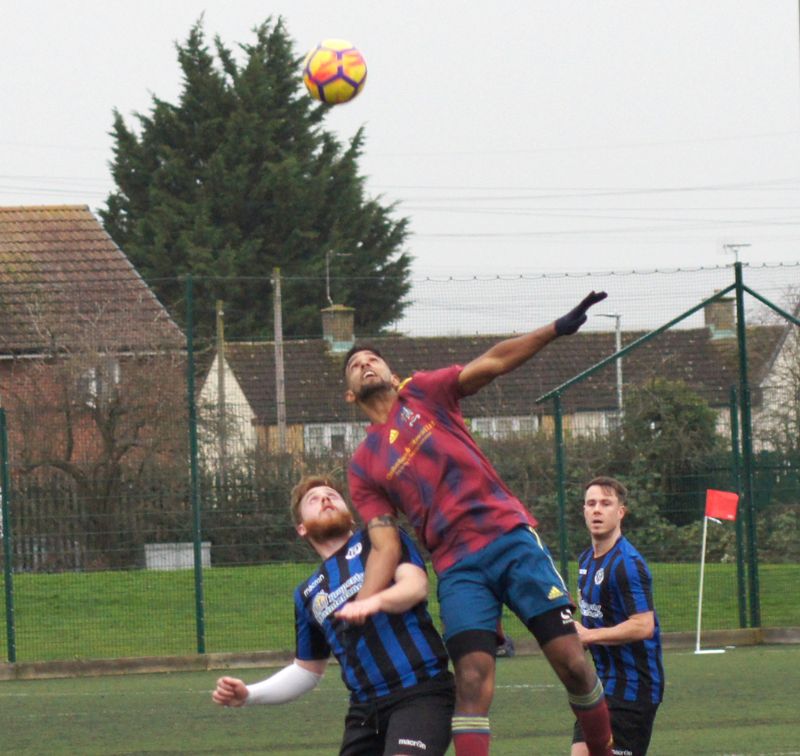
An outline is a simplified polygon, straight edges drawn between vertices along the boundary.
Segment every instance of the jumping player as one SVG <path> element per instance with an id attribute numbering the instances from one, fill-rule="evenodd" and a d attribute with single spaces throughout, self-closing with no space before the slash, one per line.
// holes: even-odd
<path id="1" fill-rule="evenodd" d="M 626 512 L 627 490 L 623 484 L 611 477 L 596 477 L 585 486 L 583 512 L 593 545 L 579 557 L 579 579 L 581 623 L 576 627 L 581 640 L 590 650 L 604 687 L 610 713 L 615 753 L 621 756 L 646 756 L 656 714 L 664 693 L 664 677 L 659 625 L 652 598 L 652 577 L 646 562 L 621 531 L 621 524 Z M 584 756 L 587 752 L 580 723 L 575 723 L 571 756 Z"/>
<path id="2" fill-rule="evenodd" d="M 354 346 L 345 359 L 346 400 L 359 406 L 372 423 L 350 463 L 348 474 L 352 503 L 367 524 L 372 545 L 361 596 L 366 597 L 388 585 L 402 549 L 394 517 L 402 511 L 431 555 L 438 578 L 438 592 L 447 648 L 454 664 L 456 677 L 456 706 L 453 721 L 453 739 L 457 756 L 480 756 L 489 752 L 490 731 L 488 714 L 493 696 L 497 621 L 504 603 L 527 625 L 567 690 L 569 701 L 582 726 L 591 755 L 608 756 L 611 733 L 602 687 L 576 633 L 567 589 L 534 528 L 537 521 L 510 491 L 468 433 L 458 402 L 524 363 L 559 336 L 574 334 L 587 319 L 587 309 L 607 296 L 593 292 L 565 316 L 530 333 L 501 341 L 465 366 L 457 365 L 429 372 L 418 372 L 402 383 L 376 349 L 363 345 Z M 341 616 L 350 616 L 346 606 Z"/>
<path id="3" fill-rule="evenodd" d="M 323 560 L 321 566 L 295 590 L 296 657 L 293 663 L 263 681 L 249 685 L 234 677 L 220 677 L 211 698 L 219 705 L 236 707 L 254 704 L 286 703 L 313 689 L 322 677 L 331 653 L 338 659 L 344 683 L 352 694 L 339 756 L 414 756 L 443 756 L 449 744 L 454 695 L 452 674 L 447 670 L 447 652 L 426 608 L 428 582 L 423 559 L 405 532 L 400 535 L 400 557 L 391 586 L 363 601 L 350 601 L 360 590 L 371 545 L 363 530 L 356 530 L 349 508 L 330 479 L 313 475 L 302 479 L 292 491 L 291 514 L 299 535 L 307 540 Z M 338 618 L 336 612 L 344 605 L 351 606 L 357 625 Z"/>

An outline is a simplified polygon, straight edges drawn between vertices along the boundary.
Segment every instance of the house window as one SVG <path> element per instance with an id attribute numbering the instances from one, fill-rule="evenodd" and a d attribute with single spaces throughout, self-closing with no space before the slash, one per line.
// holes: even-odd
<path id="1" fill-rule="evenodd" d="M 537 431 L 538 419 L 534 416 L 507 416 L 505 417 L 488 417 L 472 418 L 469 424 L 470 430 L 477 435 L 496 440 L 507 438 L 516 435 L 532 435 Z"/>
<path id="2" fill-rule="evenodd" d="M 121 371 L 119 361 L 113 358 L 109 358 L 84 372 L 79 379 L 78 388 L 81 399 L 87 406 L 93 409 L 111 400 L 115 394 L 121 378 Z"/>
<path id="3" fill-rule="evenodd" d="M 306 452 L 321 454 L 332 452 L 337 454 L 352 453 L 364 437 L 365 433 L 366 423 L 321 423 L 317 424 L 305 424 L 304 429 L 304 442 Z"/>

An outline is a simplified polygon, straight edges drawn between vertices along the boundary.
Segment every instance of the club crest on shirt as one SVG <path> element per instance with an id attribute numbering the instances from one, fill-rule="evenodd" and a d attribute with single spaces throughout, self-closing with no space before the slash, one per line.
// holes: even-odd
<path id="1" fill-rule="evenodd" d="M 359 542 L 350 547 L 347 552 L 345 556 L 346 560 L 350 560 L 355 558 L 362 552 L 363 544 Z"/>
<path id="2" fill-rule="evenodd" d="M 394 428 L 390 430 L 389 434 L 389 438 L 390 444 L 393 444 L 396 439 L 397 439 L 399 435 L 399 431 Z"/>
<path id="3" fill-rule="evenodd" d="M 603 582 L 604 578 L 604 569 L 600 568 L 595 574 L 594 579 L 594 584 L 599 586 Z"/>

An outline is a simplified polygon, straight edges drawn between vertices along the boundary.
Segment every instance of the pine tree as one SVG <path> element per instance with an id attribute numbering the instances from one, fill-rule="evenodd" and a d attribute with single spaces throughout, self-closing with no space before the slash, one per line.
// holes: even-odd
<path id="1" fill-rule="evenodd" d="M 240 46 L 240 60 L 216 37 L 213 52 L 206 43 L 201 20 L 193 26 L 185 43 L 176 46 L 184 83 L 177 105 L 154 97 L 149 115 L 137 114 L 138 130 L 129 129 L 119 112 L 114 111 L 112 172 L 116 186 L 100 213 L 106 229 L 177 319 L 183 319 L 183 275 L 199 277 L 203 300 L 195 317 L 202 333 L 210 334 L 214 324 L 213 300 L 221 297 L 226 303 L 226 334 L 232 337 L 268 337 L 272 334 L 269 276 L 277 265 L 288 285 L 283 286 L 283 323 L 287 337 L 315 336 L 321 332 L 319 310 L 328 304 L 325 295 L 325 255 L 336 254 L 336 302 L 355 307 L 357 333 L 376 333 L 402 315 L 409 284 L 410 256 L 401 250 L 407 238 L 407 219 L 394 217 L 395 207 L 367 197 L 358 165 L 365 139 L 360 129 L 345 147 L 322 126 L 329 106 L 317 105 L 302 91 L 299 59 L 281 19 L 268 19 L 254 30 L 255 42 Z"/>

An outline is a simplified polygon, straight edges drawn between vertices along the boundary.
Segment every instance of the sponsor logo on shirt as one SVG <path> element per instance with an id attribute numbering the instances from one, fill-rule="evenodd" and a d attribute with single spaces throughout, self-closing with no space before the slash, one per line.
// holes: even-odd
<path id="1" fill-rule="evenodd" d="M 415 413 L 410 409 L 405 406 L 400 409 L 399 417 L 401 422 L 411 428 L 419 421 L 421 417 L 419 413 Z"/>
<path id="2" fill-rule="evenodd" d="M 602 609 L 600 604 L 586 602 L 583 598 L 580 601 L 580 609 L 582 617 L 596 619 L 602 619 Z"/>
<path id="3" fill-rule="evenodd" d="M 360 572 L 351 576 L 335 590 L 330 593 L 322 591 L 315 595 L 312 602 L 312 611 L 316 620 L 320 625 L 333 613 L 337 610 L 350 598 L 358 593 L 363 583 L 364 573 Z"/>
<path id="4" fill-rule="evenodd" d="M 422 444 L 431 436 L 432 432 L 436 425 L 436 420 L 430 420 L 421 427 L 415 436 L 404 449 L 403 453 L 399 459 L 393 464 L 387 474 L 386 479 L 391 480 L 399 474 L 405 468 L 418 452 Z"/>

